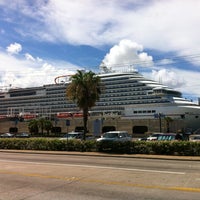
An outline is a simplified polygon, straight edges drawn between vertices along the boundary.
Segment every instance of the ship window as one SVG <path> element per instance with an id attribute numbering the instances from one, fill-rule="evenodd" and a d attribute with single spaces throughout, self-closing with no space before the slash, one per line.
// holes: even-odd
<path id="1" fill-rule="evenodd" d="M 136 111 L 132 112 L 135 114 L 138 112 Z"/>
<path id="2" fill-rule="evenodd" d="M 157 111 L 153 110 L 152 109 L 152 113 L 155 113 Z"/>
<path id="3" fill-rule="evenodd" d="M 200 116 L 195 116 L 195 118 L 198 118 Z"/>

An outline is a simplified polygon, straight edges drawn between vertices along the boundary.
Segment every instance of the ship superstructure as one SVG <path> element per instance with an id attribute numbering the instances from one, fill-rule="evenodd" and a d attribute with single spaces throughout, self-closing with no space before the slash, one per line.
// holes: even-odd
<path id="1" fill-rule="evenodd" d="M 126 119 L 152 119 L 159 116 L 167 116 L 173 119 L 183 119 L 188 122 L 188 126 L 193 126 L 198 129 L 200 118 L 200 106 L 182 97 L 180 92 L 159 83 L 145 78 L 141 74 L 134 70 L 126 72 L 116 72 L 107 70 L 97 75 L 100 76 L 103 87 L 103 90 L 100 99 L 90 111 L 90 116 L 113 117 L 120 117 Z M 6 92 L 0 92 L 0 116 L 21 116 L 30 114 L 34 117 L 42 116 L 49 117 L 57 115 L 59 117 L 64 118 L 76 116 L 81 116 L 81 113 L 75 104 L 66 98 L 66 88 L 69 83 L 68 81 L 64 83 L 52 84 L 36 87 L 11 89 Z"/>

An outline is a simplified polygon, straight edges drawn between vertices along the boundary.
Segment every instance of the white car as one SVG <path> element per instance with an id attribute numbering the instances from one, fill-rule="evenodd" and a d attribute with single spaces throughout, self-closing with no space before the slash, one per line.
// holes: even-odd
<path id="1" fill-rule="evenodd" d="M 97 141 L 97 142 L 106 141 L 131 141 L 132 139 L 130 135 L 129 135 L 127 131 L 110 131 L 105 133 L 100 137 L 102 138 L 98 138 Z"/>
<path id="2" fill-rule="evenodd" d="M 200 142 L 200 135 L 190 135 L 189 137 L 189 141 Z"/>
<path id="3" fill-rule="evenodd" d="M 70 133 L 66 133 L 61 139 L 60 137 L 60 140 L 73 139 L 77 139 L 82 140 L 83 138 L 83 132 L 68 132 Z"/>
<path id="4" fill-rule="evenodd" d="M 8 133 L 4 133 L 0 135 L 1 138 L 9 138 L 14 137 L 14 134 Z"/>

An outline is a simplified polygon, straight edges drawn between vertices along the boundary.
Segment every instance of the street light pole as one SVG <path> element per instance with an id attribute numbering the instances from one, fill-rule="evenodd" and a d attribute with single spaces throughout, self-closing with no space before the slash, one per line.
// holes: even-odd
<path id="1" fill-rule="evenodd" d="M 159 121 L 160 133 L 162 132 L 161 119 L 161 115 L 163 114 L 159 113 Z"/>
<path id="2" fill-rule="evenodd" d="M 164 115 L 163 113 L 156 113 L 155 112 L 154 117 L 159 119 L 159 128 L 161 133 L 162 131 L 162 124 L 161 121 L 162 123 L 161 119 L 162 117 L 163 119 Z"/>

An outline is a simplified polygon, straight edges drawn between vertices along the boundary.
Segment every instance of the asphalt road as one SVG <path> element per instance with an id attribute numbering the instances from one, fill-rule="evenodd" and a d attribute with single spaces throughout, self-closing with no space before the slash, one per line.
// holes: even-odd
<path id="1" fill-rule="evenodd" d="M 46 154 L 24 153 L 13 153 L 0 152 L 0 200 L 64 200 L 68 199 L 73 200 L 109 200 L 113 199 L 118 200 L 126 199 L 146 200 L 166 200 L 170 199 L 185 200 L 199 200 L 200 196 L 200 161 L 153 159 L 135 158 L 127 156 L 115 157 L 92 155 L 89 156 L 85 155 Z"/>

